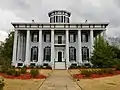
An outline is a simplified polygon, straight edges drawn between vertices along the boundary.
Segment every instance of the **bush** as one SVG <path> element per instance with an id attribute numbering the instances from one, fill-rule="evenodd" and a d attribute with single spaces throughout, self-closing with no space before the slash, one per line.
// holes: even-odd
<path id="1" fill-rule="evenodd" d="M 37 76 L 38 74 L 39 76 L 39 72 L 38 69 L 31 69 L 30 73 L 33 78 Z"/>
<path id="2" fill-rule="evenodd" d="M 22 73 L 20 74 L 25 74 L 27 70 L 27 69 L 23 67 L 24 68 L 21 68 L 20 72 Z"/>
<path id="3" fill-rule="evenodd" d="M 92 73 L 92 71 L 86 70 L 81 70 L 81 74 L 84 75 L 86 76 L 84 77 L 90 77 Z"/>
<path id="4" fill-rule="evenodd" d="M 17 70 L 13 69 L 10 68 L 7 72 L 6 74 L 9 75 L 16 76 L 20 76 L 21 72 L 20 74 L 20 71 L 15 71 Z"/>
<path id="5" fill-rule="evenodd" d="M 72 65 L 68 68 L 70 69 L 74 69 L 78 68 L 77 64 L 70 64 Z"/>
<path id="6" fill-rule="evenodd" d="M 5 86 L 4 80 L 1 76 L 0 79 L 0 90 L 3 90 L 4 85 Z"/>
<path id="7" fill-rule="evenodd" d="M 4 65 L 2 65 L 1 68 L 0 72 L 5 73 L 8 71 L 8 67 Z"/>

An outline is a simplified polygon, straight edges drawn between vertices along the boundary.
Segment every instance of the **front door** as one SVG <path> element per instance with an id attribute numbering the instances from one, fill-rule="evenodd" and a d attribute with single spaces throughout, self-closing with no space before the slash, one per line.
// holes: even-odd
<path id="1" fill-rule="evenodd" d="M 62 52 L 58 52 L 58 62 L 62 62 Z"/>
<path id="2" fill-rule="evenodd" d="M 58 44 L 62 44 L 62 36 L 58 36 Z"/>

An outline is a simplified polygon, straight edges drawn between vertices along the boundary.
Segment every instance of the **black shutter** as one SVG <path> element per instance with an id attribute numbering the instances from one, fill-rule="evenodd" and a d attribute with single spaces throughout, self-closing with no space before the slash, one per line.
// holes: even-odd
<path id="1" fill-rule="evenodd" d="M 45 59 L 45 47 L 44 49 L 44 61 Z"/>
<path id="2" fill-rule="evenodd" d="M 76 42 L 76 35 L 74 33 L 74 42 Z"/>
<path id="3" fill-rule="evenodd" d="M 72 56 L 70 54 L 71 48 L 69 46 L 69 62 L 71 60 L 70 56 Z"/>
<path id="4" fill-rule="evenodd" d="M 89 49 L 87 47 L 87 56 L 89 62 Z"/>
<path id="5" fill-rule="evenodd" d="M 37 62 L 38 60 L 38 46 L 37 48 Z"/>
<path id="6" fill-rule="evenodd" d="M 83 32 L 81 35 L 81 42 L 83 42 Z"/>
<path id="7" fill-rule="evenodd" d="M 37 42 L 39 42 L 39 34 L 37 32 Z"/>
<path id="8" fill-rule="evenodd" d="M 31 41 L 33 42 L 34 33 L 32 33 L 32 39 L 31 37 L 32 40 Z"/>
<path id="9" fill-rule="evenodd" d="M 84 58 L 83 55 L 84 57 L 83 52 L 83 46 L 81 52 L 82 50 L 82 62 Z"/>
<path id="10" fill-rule="evenodd" d="M 74 48 L 74 59 L 76 62 L 76 48 Z"/>
<path id="11" fill-rule="evenodd" d="M 51 33 L 50 35 L 49 39 L 50 37 L 50 43 L 51 41 Z"/>
<path id="12" fill-rule="evenodd" d="M 46 34 L 44 34 L 44 42 L 46 42 Z"/>
<path id="13" fill-rule="evenodd" d="M 33 57 L 32 56 L 33 52 L 33 48 L 31 48 L 31 62 Z"/>
<path id="14" fill-rule="evenodd" d="M 86 35 L 86 42 L 88 42 L 88 32 Z"/>

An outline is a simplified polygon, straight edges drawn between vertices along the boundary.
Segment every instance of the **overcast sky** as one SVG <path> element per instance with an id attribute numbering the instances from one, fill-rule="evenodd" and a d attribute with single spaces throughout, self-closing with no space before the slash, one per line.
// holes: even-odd
<path id="1" fill-rule="evenodd" d="M 25 22 L 23 21 L 31 22 L 32 18 L 33 19 L 37 22 L 49 22 L 48 13 L 49 11 L 54 10 L 66 10 L 72 13 L 71 20 L 71 22 L 83 22 L 86 20 L 88 20 L 88 22 L 108 22 L 110 23 L 107 29 L 107 35 L 112 36 L 120 35 L 120 0 L 0 0 L 0 41 L 3 41 L 7 36 L 8 32 L 13 29 L 11 22 Z"/>

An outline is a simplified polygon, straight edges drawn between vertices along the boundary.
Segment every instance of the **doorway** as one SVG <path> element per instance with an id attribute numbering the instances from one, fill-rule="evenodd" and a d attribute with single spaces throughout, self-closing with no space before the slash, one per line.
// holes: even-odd
<path id="1" fill-rule="evenodd" d="M 62 52 L 58 52 L 58 62 L 62 62 Z"/>

